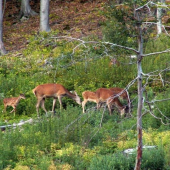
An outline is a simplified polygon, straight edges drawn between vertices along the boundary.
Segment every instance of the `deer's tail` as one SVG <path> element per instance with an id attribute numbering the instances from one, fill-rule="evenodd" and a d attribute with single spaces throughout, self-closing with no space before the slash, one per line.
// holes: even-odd
<path id="1" fill-rule="evenodd" d="M 36 96 L 36 89 L 35 87 L 32 91 L 35 96 Z"/>

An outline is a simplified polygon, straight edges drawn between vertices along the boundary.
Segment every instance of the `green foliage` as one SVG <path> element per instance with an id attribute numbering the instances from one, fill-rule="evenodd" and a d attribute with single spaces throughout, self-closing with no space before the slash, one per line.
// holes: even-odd
<path id="1" fill-rule="evenodd" d="M 109 153 L 114 153 L 116 151 L 117 147 L 117 143 L 111 140 L 110 136 L 109 138 L 102 142 L 101 146 L 98 146 L 95 148 L 96 152 L 102 155 L 111 154 Z"/>
<path id="2" fill-rule="evenodd" d="M 137 38 L 139 34 L 137 27 L 148 19 L 147 12 L 145 13 L 140 11 L 139 17 L 138 14 L 137 7 L 141 7 L 144 6 L 148 2 L 144 1 L 140 1 L 136 0 L 134 1 L 128 0 L 126 1 L 121 1 L 121 3 L 120 3 L 116 1 L 109 1 L 109 4 L 106 4 L 106 8 L 105 12 L 103 12 L 105 16 L 107 19 L 106 23 L 103 27 L 104 38 L 108 41 L 120 45 L 133 48 L 136 49 L 138 48 L 137 43 Z M 148 38 L 153 30 L 149 29 L 148 28 L 146 32 L 143 28 L 144 31 L 142 33 L 144 39 L 144 43 L 148 41 Z M 119 55 L 123 52 L 127 53 L 127 54 L 132 52 L 125 50 L 116 47 L 112 49 L 114 50 L 113 51 Z M 154 10 L 154 7 L 152 7 L 152 10 Z M 152 20 L 154 20 L 153 17 Z M 145 43 L 144 46 L 145 48 Z"/>
<path id="3" fill-rule="evenodd" d="M 122 149 L 134 147 L 136 146 L 136 135 L 135 131 L 127 131 L 125 134 L 125 129 L 129 129 L 133 125 L 133 120 L 122 120 L 121 124 L 117 122 L 119 120 L 116 115 L 112 117 L 105 115 L 102 128 L 98 132 L 102 114 L 94 112 L 90 112 L 87 114 L 82 114 L 80 108 L 76 107 L 68 106 L 67 109 L 57 113 L 54 117 L 42 117 L 36 120 L 31 124 L 25 125 L 14 130 L 10 130 L 5 133 L 0 132 L 0 138 L 1 162 L 0 166 L 4 168 L 8 166 L 12 168 L 18 167 L 19 165 L 31 167 L 46 168 L 50 166 L 52 160 L 55 160 L 54 167 L 60 165 L 69 165 L 75 169 L 93 169 L 95 164 L 101 168 L 108 169 L 112 167 L 123 168 L 133 167 L 135 159 L 134 157 L 127 159 L 124 155 L 120 156 L 114 153 L 118 150 L 122 151 Z M 166 149 L 169 149 L 169 133 L 160 133 L 150 130 L 146 135 L 144 132 L 144 141 L 149 142 L 148 135 L 155 141 L 146 144 L 160 145 L 161 140 L 162 138 L 162 146 L 166 146 Z M 160 153 L 153 153 L 149 152 L 146 159 L 144 156 L 142 166 L 150 168 L 151 166 L 159 168 L 165 165 L 164 156 Z M 125 139 L 123 147 L 120 142 L 121 139 Z M 152 156 L 156 154 L 156 159 Z M 153 162 L 153 157 L 156 162 L 158 163 Z M 92 136 L 91 142 L 89 141 Z M 98 155 L 104 155 L 102 156 L 96 156 Z"/>
<path id="4" fill-rule="evenodd" d="M 127 158 L 122 154 L 116 154 L 112 155 L 108 155 L 102 156 L 100 155 L 93 158 L 91 162 L 90 167 L 89 166 L 88 170 L 94 170 L 98 169 L 99 170 L 104 170 L 102 169 L 108 170 L 115 169 L 120 170 L 124 169 L 129 170 L 134 168 L 134 157 L 131 157 Z"/>
<path id="5" fill-rule="evenodd" d="M 158 150 L 152 149 L 154 150 L 144 151 L 143 153 L 143 157 L 141 169 L 150 169 L 157 170 L 164 169 L 164 165 L 165 159 L 164 152 L 159 148 Z"/>
<path id="6" fill-rule="evenodd" d="M 136 26 L 135 20 L 132 20 L 134 13 L 133 14 L 133 9 L 132 2 L 126 1 L 126 3 L 120 5 L 115 2 L 112 1 L 108 7 L 107 13 L 106 15 L 108 19 L 105 26 L 103 30 L 106 40 L 110 40 L 109 41 L 117 44 L 131 47 L 135 46 L 136 42 L 136 37 L 135 24 Z M 120 49 L 119 48 L 115 48 L 114 50 L 115 52 Z M 138 2 L 133 2 L 134 3 L 136 4 Z M 131 22 L 131 24 L 128 23 Z M 126 21 L 128 20 L 129 22 Z"/>
<path id="7" fill-rule="evenodd" d="M 155 102 L 150 105 L 152 108 L 152 112 L 151 114 L 147 114 L 143 116 L 143 125 L 146 129 L 146 127 L 151 127 L 155 129 L 157 129 L 161 127 L 162 131 L 164 128 L 165 130 L 169 128 L 169 122 L 167 118 L 168 118 L 169 114 L 170 105 L 169 104 L 169 100 L 165 100 L 164 102 Z M 163 93 L 158 94 L 154 97 L 153 90 L 148 91 L 148 100 L 150 101 L 154 98 L 154 100 L 156 100 L 160 101 L 166 99 L 168 99 L 170 97 L 169 93 L 169 89 L 165 89 L 167 90 L 162 92 Z M 149 109 L 149 107 L 146 103 L 145 108 Z M 166 125 L 167 126 L 162 126 L 163 125 L 162 124 Z"/>
<path id="8" fill-rule="evenodd" d="M 133 155 L 126 156 L 121 153 L 119 153 L 112 155 L 108 155 L 102 156 L 100 155 L 93 158 L 89 167 L 88 170 L 97 170 L 95 169 L 101 170 L 105 169 L 106 170 L 114 170 L 112 169 L 121 170 L 129 170 L 134 169 L 135 161 L 135 154 Z M 141 168 L 142 170 L 146 169 L 155 170 L 159 170 L 164 168 L 164 162 L 165 160 L 163 151 L 160 149 L 154 149 L 150 151 L 145 151 L 143 152 L 143 156 Z"/>
<path id="9" fill-rule="evenodd" d="M 63 148 L 61 149 L 63 150 L 58 150 L 56 153 L 55 159 L 57 159 L 57 160 L 62 162 L 62 164 L 65 163 L 67 163 L 76 169 L 84 169 L 89 165 L 88 160 L 85 159 L 85 156 L 83 159 L 82 151 L 80 147 L 81 146 L 73 145 L 73 143 L 65 143 L 65 147 Z"/>

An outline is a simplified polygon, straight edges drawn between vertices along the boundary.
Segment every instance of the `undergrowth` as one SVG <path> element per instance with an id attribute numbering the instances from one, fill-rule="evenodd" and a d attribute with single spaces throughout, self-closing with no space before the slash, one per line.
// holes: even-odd
<path id="1" fill-rule="evenodd" d="M 120 62 L 120 66 L 109 67 L 110 57 L 114 55 L 109 46 L 101 44 L 95 39 L 96 43 L 87 43 L 79 47 L 79 41 L 71 41 L 68 39 L 57 38 L 56 31 L 49 34 L 44 33 L 37 36 L 32 36 L 27 48 L 20 53 L 6 55 L 0 58 L 1 67 L 0 70 L 0 77 L 1 81 L 0 88 L 0 113 L 0 125 L 12 124 L 20 121 L 21 119 L 26 120 L 30 118 L 34 118 L 34 123 L 13 129 L 9 129 L 0 134 L 0 169 L 22 167 L 33 169 L 48 169 L 49 167 L 73 169 L 93 169 L 96 161 L 100 160 L 98 167 L 101 167 L 102 162 L 108 161 L 107 165 L 103 164 L 107 170 L 114 165 L 123 166 L 127 160 L 122 154 L 122 162 L 116 162 L 118 157 L 115 158 L 114 153 L 121 152 L 125 149 L 135 147 L 137 138 L 136 129 L 137 95 L 137 91 L 136 80 L 128 90 L 129 91 L 133 106 L 132 118 L 125 117 L 121 119 L 119 113 L 115 110 L 113 115 L 109 116 L 108 111 L 104 112 L 104 108 L 99 111 L 94 110 L 95 105 L 89 103 L 86 107 L 87 113 L 82 115 L 82 108 L 73 101 L 67 98 L 62 98 L 64 109 L 60 111 L 58 102 L 56 105 L 56 113 L 54 117 L 48 112 L 49 116 L 45 118 L 45 113 L 40 109 L 41 115 L 40 119 L 37 119 L 35 106 L 36 104 L 36 99 L 32 92 L 33 88 L 40 84 L 49 83 L 59 83 L 63 85 L 70 91 L 75 90 L 82 99 L 81 93 L 86 90 L 94 91 L 101 87 L 120 87 L 124 88 L 133 80 L 137 77 L 136 59 L 131 59 L 123 52 L 121 56 L 116 56 Z M 159 119 L 155 119 L 152 115 L 148 113 L 143 116 L 144 138 L 144 144 L 151 145 L 163 146 L 161 153 L 165 153 L 165 156 L 158 156 L 159 161 L 161 161 L 167 166 L 169 163 L 169 152 L 162 152 L 170 148 L 168 141 L 169 135 L 169 127 L 167 119 L 160 114 L 159 109 L 168 117 L 170 105 L 168 101 L 155 104 L 153 110 L 155 116 L 160 117 L 167 126 L 163 125 Z M 163 70 L 167 67 L 169 67 L 168 54 L 160 54 L 156 56 L 143 58 L 143 69 L 144 73 L 152 72 L 155 70 L 162 70 L 160 79 L 159 71 L 154 73 L 155 77 L 151 77 L 148 79 L 143 78 L 143 83 L 146 84 L 144 94 L 146 100 L 151 101 L 154 99 L 161 100 L 159 99 L 169 98 L 169 70 Z M 21 93 L 25 93 L 26 99 L 20 102 L 17 108 L 16 117 L 9 113 L 12 108 L 8 108 L 6 113 L 3 112 L 3 98 L 8 97 L 17 96 Z M 153 44 L 148 42 L 146 52 L 151 52 L 152 49 L 158 47 L 163 50 L 164 44 L 169 44 L 168 39 L 160 37 L 158 44 Z M 47 110 L 50 111 L 52 107 L 52 99 L 47 99 L 45 103 Z M 150 168 L 153 163 L 153 157 L 148 154 L 147 159 L 152 160 L 150 166 L 150 163 L 142 165 Z M 150 107 L 146 102 L 144 105 L 145 112 Z M 128 164 L 130 168 L 134 163 L 134 159 Z M 161 150 L 155 150 L 155 154 L 158 152 Z M 163 85 L 162 79 L 166 80 Z M 110 161 L 113 157 L 115 162 Z"/>

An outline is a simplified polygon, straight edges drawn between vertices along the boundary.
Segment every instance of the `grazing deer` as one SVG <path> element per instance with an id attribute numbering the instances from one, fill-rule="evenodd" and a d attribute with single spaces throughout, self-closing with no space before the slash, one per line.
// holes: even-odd
<path id="1" fill-rule="evenodd" d="M 25 99 L 25 95 L 23 94 L 21 94 L 17 97 L 5 98 L 3 99 L 4 107 L 4 111 L 6 112 L 7 105 L 8 106 L 12 106 L 13 108 L 13 109 L 10 113 L 14 112 L 14 116 L 15 116 L 16 108 L 19 103 L 19 102 L 21 99 Z"/>
<path id="2" fill-rule="evenodd" d="M 109 63 L 109 67 L 114 66 L 120 66 L 120 65 L 119 61 L 115 58 L 112 58 Z"/>
<path id="3" fill-rule="evenodd" d="M 127 101 L 128 105 L 129 113 L 130 115 L 131 109 L 131 103 L 128 91 L 122 88 L 116 87 L 112 87 L 114 88 L 109 88 L 110 90 L 114 92 L 114 94 L 123 99 Z"/>
<path id="4" fill-rule="evenodd" d="M 113 104 L 116 105 L 116 106 L 119 110 L 121 114 L 121 117 L 125 114 L 126 110 L 126 106 L 123 106 L 116 95 L 112 90 L 105 88 L 100 88 L 96 90 L 96 95 L 99 101 L 97 104 L 97 108 L 101 107 L 100 106 L 101 101 L 102 102 L 106 102 L 107 105 L 109 110 L 110 116 L 112 113 L 112 107 L 111 107 Z"/>
<path id="5" fill-rule="evenodd" d="M 115 97 L 114 99 L 115 94 L 111 90 L 104 88 L 99 88 L 96 92 L 86 91 L 85 90 L 82 94 L 83 98 L 84 99 L 82 103 L 83 113 L 85 113 L 85 104 L 89 101 L 91 101 L 97 103 L 97 109 L 99 109 L 100 105 L 100 103 L 105 102 L 106 102 L 107 105 L 109 110 L 110 116 L 111 114 L 111 108 L 112 104 L 116 104 L 116 105 L 120 111 L 121 113 L 121 117 L 125 112 L 125 108 L 120 102 L 118 98 L 119 97 Z"/>
<path id="6" fill-rule="evenodd" d="M 62 97 L 66 96 L 72 99 L 77 102 L 77 103 L 81 105 L 81 100 L 79 96 L 78 96 L 76 92 L 72 93 L 65 88 L 65 87 L 60 84 L 41 84 L 43 85 L 39 85 L 32 90 L 37 99 L 36 109 L 37 111 L 37 116 L 39 116 L 39 108 L 40 104 L 42 108 L 46 113 L 47 115 L 47 110 L 45 109 L 45 105 L 44 105 L 46 97 L 47 98 L 53 98 L 53 102 L 52 111 L 54 113 L 55 106 L 57 98 L 58 98 L 60 105 L 60 110 L 62 107 Z"/>

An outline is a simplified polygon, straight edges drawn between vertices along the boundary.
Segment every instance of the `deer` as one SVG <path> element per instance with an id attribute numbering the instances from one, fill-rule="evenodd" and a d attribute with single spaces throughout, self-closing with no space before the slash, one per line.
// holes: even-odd
<path id="1" fill-rule="evenodd" d="M 121 114 L 121 117 L 126 113 L 127 107 L 122 105 L 120 101 L 114 92 L 114 91 L 111 90 L 106 88 L 100 88 L 95 91 L 97 92 L 95 92 L 97 97 L 99 101 L 97 104 L 97 109 L 101 108 L 100 107 L 100 103 L 106 102 L 107 105 L 109 110 L 110 116 L 112 113 L 112 105 L 115 105 L 117 107 Z"/>
<path id="2" fill-rule="evenodd" d="M 109 63 L 109 67 L 114 66 L 120 66 L 120 62 L 115 58 L 112 58 Z"/>
<path id="3" fill-rule="evenodd" d="M 25 99 L 26 98 L 24 94 L 20 94 L 18 97 L 4 98 L 3 101 L 4 105 L 4 109 L 5 113 L 6 111 L 7 106 L 9 106 L 13 107 L 13 109 L 10 113 L 14 112 L 14 115 L 15 117 L 16 109 L 21 99 Z"/>
<path id="4" fill-rule="evenodd" d="M 39 85 L 32 90 L 33 94 L 36 96 L 37 100 L 36 109 L 38 118 L 39 116 L 39 110 L 40 104 L 42 108 L 45 112 L 47 116 L 47 111 L 45 107 L 45 99 L 48 98 L 53 98 L 53 102 L 52 109 L 53 115 L 55 111 L 55 106 L 57 98 L 60 104 L 60 111 L 62 108 L 62 99 L 64 96 L 68 97 L 72 99 L 77 103 L 80 105 L 81 105 L 81 100 L 79 96 L 78 96 L 76 92 L 72 92 L 72 93 L 66 89 L 63 85 L 59 84 L 51 83 L 52 84 L 48 83 L 50 84 L 43 84 Z"/>
<path id="5" fill-rule="evenodd" d="M 82 93 L 83 100 L 82 103 L 83 113 L 85 113 L 85 106 L 88 101 L 97 103 L 98 101 L 97 97 L 95 92 L 89 91 L 85 91 L 83 92 Z"/>
<path id="6" fill-rule="evenodd" d="M 133 115 L 130 114 L 131 110 L 132 106 L 131 108 L 131 103 L 128 91 L 125 89 L 117 87 L 113 87 L 108 89 L 110 89 L 110 90 L 114 92 L 114 94 L 123 99 L 127 101 L 128 105 L 129 113 L 131 117 Z"/>
<path id="7" fill-rule="evenodd" d="M 82 103 L 83 113 L 85 113 L 85 104 L 89 101 L 97 103 L 97 109 L 99 109 L 102 102 L 106 102 L 107 105 L 109 110 L 110 116 L 112 113 L 112 112 L 111 108 L 112 104 L 116 104 L 116 105 L 121 113 L 121 117 L 123 116 L 125 112 L 125 108 L 120 102 L 118 98 L 119 97 L 113 97 L 115 96 L 114 92 L 106 88 L 100 88 L 95 91 L 97 92 L 85 91 L 82 93 L 83 99 L 84 99 Z"/>

